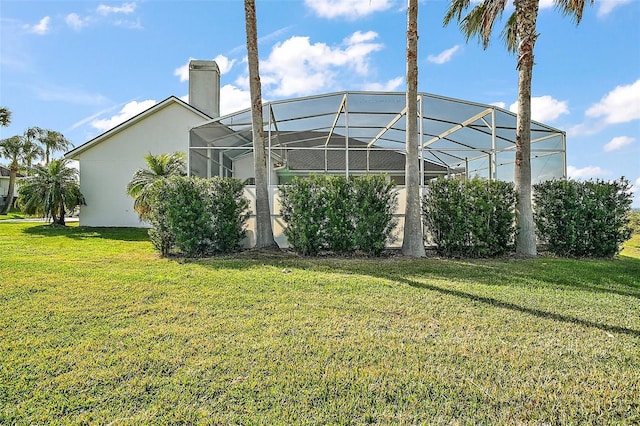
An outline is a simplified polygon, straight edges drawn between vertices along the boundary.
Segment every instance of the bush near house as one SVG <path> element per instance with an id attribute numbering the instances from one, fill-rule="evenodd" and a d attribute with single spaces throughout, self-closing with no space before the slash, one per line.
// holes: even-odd
<path id="1" fill-rule="evenodd" d="M 388 182 L 384 175 L 371 175 L 347 178 L 340 176 L 313 175 L 305 178 L 294 178 L 290 185 L 280 185 L 281 205 L 281 214 L 287 225 L 284 233 L 293 249 L 302 255 L 315 255 L 322 251 L 328 251 L 338 254 L 348 254 L 358 252 L 373 255 L 380 255 L 388 242 L 392 241 L 391 234 L 396 223 L 393 217 L 397 204 L 397 195 L 393 190 L 393 184 Z"/>
<path id="2" fill-rule="evenodd" d="M 514 222 L 515 194 L 512 183 L 475 178 L 471 180 L 439 178 L 431 181 L 426 186 L 426 194 L 423 199 L 424 220 L 428 238 L 436 247 L 437 252 L 442 255 L 452 257 L 490 257 L 504 254 L 508 251 L 515 234 Z"/>
<path id="3" fill-rule="evenodd" d="M 151 187 L 149 220 L 153 227 L 149 232 L 150 238 L 156 249 L 165 257 L 174 251 L 188 257 L 196 257 L 219 253 L 228 253 L 238 250 L 244 237 L 244 227 L 248 217 L 248 202 L 243 196 L 243 185 L 238 179 L 217 177 L 210 179 L 203 179 L 195 177 L 174 176 L 155 182 Z"/>
<path id="4" fill-rule="evenodd" d="M 534 201 L 536 208 L 534 219 L 536 224 L 539 239 L 554 255 L 573 257 L 612 257 L 620 251 L 622 244 L 631 237 L 631 227 L 629 226 L 630 208 L 632 201 L 631 184 L 623 177 L 614 181 L 605 181 L 601 180 L 580 182 L 571 180 L 563 181 L 549 181 L 534 185 Z"/>

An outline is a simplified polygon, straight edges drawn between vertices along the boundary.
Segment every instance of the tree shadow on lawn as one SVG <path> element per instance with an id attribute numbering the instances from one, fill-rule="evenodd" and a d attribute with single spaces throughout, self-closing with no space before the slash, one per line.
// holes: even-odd
<path id="1" fill-rule="evenodd" d="M 624 334 L 640 338 L 640 330 L 614 325 L 606 324 L 579 318 L 573 316 L 551 312 L 519 305 L 489 297 L 452 289 L 445 288 L 423 282 L 419 282 L 395 276 L 390 278 L 398 282 L 402 282 L 414 287 L 435 291 L 439 293 L 489 305 L 493 307 L 526 313 L 542 319 L 547 319 L 599 329 L 607 332 Z"/>
<path id="2" fill-rule="evenodd" d="M 62 226 L 52 226 L 47 224 L 37 226 L 27 227 L 21 231 L 26 234 L 52 237 L 62 236 L 73 239 L 80 240 L 84 240 L 96 238 L 111 240 L 126 241 L 145 241 L 149 239 L 147 228 L 120 228 L 114 227 L 104 228 L 98 227 Z"/>
<path id="3" fill-rule="evenodd" d="M 403 258 L 377 259 L 339 258 L 335 257 L 319 258 L 310 258 L 291 256 L 267 256 L 258 258 L 236 259 L 238 267 L 276 266 L 280 268 L 296 268 L 310 271 L 360 274 L 396 282 L 446 295 L 481 303 L 494 307 L 525 313 L 540 318 L 580 325 L 613 333 L 619 333 L 640 338 L 640 330 L 618 325 L 607 324 L 563 313 L 558 313 L 521 305 L 485 295 L 476 294 L 435 284 L 439 280 L 474 283 L 490 287 L 497 286 L 520 287 L 527 290 L 533 287 L 610 294 L 640 299 L 640 259 L 630 258 L 619 258 L 612 260 L 575 260 L 548 258 L 539 258 L 531 260 L 463 260 L 441 259 L 411 260 Z M 191 261 L 206 267 L 219 267 L 220 263 L 212 259 Z M 415 277 L 425 278 L 419 281 Z"/>

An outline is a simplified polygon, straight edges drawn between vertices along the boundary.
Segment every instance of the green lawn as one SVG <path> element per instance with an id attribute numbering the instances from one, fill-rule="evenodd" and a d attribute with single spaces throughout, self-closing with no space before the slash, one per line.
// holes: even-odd
<path id="1" fill-rule="evenodd" d="M 4 215 L 0 215 L 0 221 L 4 220 L 19 219 L 24 219 L 28 216 L 20 212 L 9 212 L 8 214 Z"/>
<path id="2" fill-rule="evenodd" d="M 286 254 L 243 253 L 233 257 L 193 261 L 163 260 L 156 255 L 142 230 L 53 229 L 43 224 L 0 224 L 0 424 L 364 424 L 640 424 L 640 262 L 637 238 L 631 254 L 611 261 L 540 258 L 533 260 L 499 260 L 305 259 Z"/>

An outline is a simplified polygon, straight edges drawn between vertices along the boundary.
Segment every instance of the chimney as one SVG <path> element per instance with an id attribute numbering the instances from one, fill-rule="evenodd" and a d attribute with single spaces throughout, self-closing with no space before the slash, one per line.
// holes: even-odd
<path id="1" fill-rule="evenodd" d="M 216 118 L 220 116 L 220 73 L 218 65 L 215 61 L 201 60 L 191 60 L 189 63 L 189 104 L 212 117 Z"/>

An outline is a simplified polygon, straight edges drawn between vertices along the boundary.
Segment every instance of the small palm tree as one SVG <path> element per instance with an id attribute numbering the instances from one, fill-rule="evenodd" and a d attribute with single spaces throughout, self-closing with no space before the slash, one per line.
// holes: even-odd
<path id="1" fill-rule="evenodd" d="M 6 157 L 9 161 L 9 177 L 8 190 L 5 204 L 0 209 L 0 214 L 7 214 L 13 203 L 13 197 L 15 190 L 15 183 L 20 164 L 19 163 L 24 153 L 25 141 L 22 136 L 13 136 L 6 139 L 0 140 L 0 157 Z"/>
<path id="2" fill-rule="evenodd" d="M 11 112 L 8 108 L 4 107 L 0 107 L 0 126 L 4 127 L 8 127 L 11 121 Z"/>
<path id="3" fill-rule="evenodd" d="M 74 145 L 68 140 L 59 132 L 51 130 L 46 130 L 40 129 L 39 139 L 40 142 L 44 148 L 45 154 L 45 163 L 49 165 L 50 159 L 50 155 L 54 152 L 60 151 L 64 151 L 68 149 Z"/>
<path id="4" fill-rule="evenodd" d="M 151 185 L 160 179 L 167 178 L 173 176 L 186 176 L 186 170 L 185 153 L 176 152 L 172 154 L 166 154 L 154 155 L 150 153 L 144 158 L 147 164 L 147 169 L 140 169 L 136 171 L 127 186 L 127 193 L 134 198 L 134 209 L 138 214 L 141 221 L 146 221 L 150 211 L 149 198 Z"/>
<path id="5" fill-rule="evenodd" d="M 56 159 L 45 165 L 36 165 L 32 176 L 23 179 L 19 191 L 18 204 L 23 212 L 30 214 L 39 214 L 46 218 L 52 218 L 52 224 L 64 226 L 66 212 L 71 211 L 79 205 L 85 205 L 85 200 L 80 190 L 78 178 L 78 170 L 68 166 L 69 159 Z"/>

